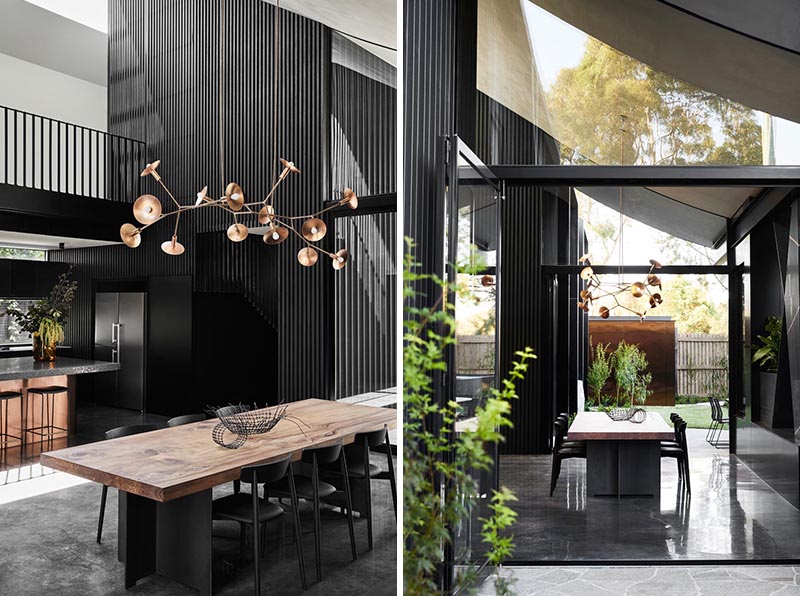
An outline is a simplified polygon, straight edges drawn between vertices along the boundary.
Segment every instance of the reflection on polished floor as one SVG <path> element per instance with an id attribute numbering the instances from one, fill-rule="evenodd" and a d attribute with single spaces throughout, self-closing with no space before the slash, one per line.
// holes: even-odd
<path id="1" fill-rule="evenodd" d="M 584 561 L 593 562 L 682 560 L 695 561 L 766 560 L 800 560 L 800 512 L 775 492 L 735 457 L 704 442 L 705 430 L 688 430 L 692 493 L 691 499 L 679 487 L 675 461 L 662 459 L 661 498 L 586 498 L 585 460 L 564 461 L 556 490 L 552 499 L 547 495 L 551 456 L 502 456 L 500 462 L 500 483 L 512 489 L 520 500 L 514 505 L 519 515 L 514 531 L 516 547 L 513 558 L 516 563 L 544 561 Z"/>

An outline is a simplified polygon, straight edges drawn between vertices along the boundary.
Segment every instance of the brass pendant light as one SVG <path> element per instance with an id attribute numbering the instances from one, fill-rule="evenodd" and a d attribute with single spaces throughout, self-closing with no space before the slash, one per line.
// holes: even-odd
<path id="1" fill-rule="evenodd" d="M 135 248 L 141 244 L 141 232 L 150 226 L 166 218 L 175 216 L 176 220 L 172 238 L 162 243 L 161 247 L 164 252 L 171 255 L 179 255 L 185 253 L 185 246 L 178 241 L 179 222 L 182 213 L 209 207 L 215 208 L 230 214 L 233 220 L 226 233 L 231 242 L 242 242 L 249 236 L 249 228 L 238 220 L 244 217 L 255 217 L 258 223 L 268 227 L 262 241 L 268 245 L 282 244 L 292 232 L 306 245 L 298 252 L 297 259 L 300 264 L 307 267 L 313 266 L 318 260 L 320 251 L 330 258 L 333 269 L 341 270 L 349 260 L 349 253 L 345 248 L 333 253 L 311 244 L 318 242 L 326 236 L 327 226 L 320 216 L 332 209 L 346 205 L 352 209 L 358 208 L 358 198 L 352 188 L 346 188 L 341 193 L 342 198 L 331 205 L 311 214 L 296 216 L 289 216 L 277 213 L 273 203 L 277 190 L 290 174 L 301 174 L 300 169 L 291 161 L 281 158 L 273 166 L 272 187 L 263 201 L 247 202 L 242 186 L 235 182 L 228 183 L 223 196 L 218 199 L 209 198 L 207 185 L 198 193 L 193 204 L 181 205 L 163 182 L 158 171 L 160 160 L 148 163 L 141 173 L 142 177 L 151 176 L 163 189 L 173 202 L 175 209 L 165 213 L 158 198 L 150 194 L 141 195 L 133 205 L 134 218 L 142 225 L 138 227 L 130 223 L 123 224 L 120 229 L 120 236 L 126 247 Z M 277 156 L 277 140 L 279 101 L 280 0 L 276 0 L 275 8 L 273 106 L 273 156 Z M 220 0 L 220 20 L 222 33 L 219 37 L 220 74 L 219 87 L 219 135 L 220 179 L 224 180 L 223 92 L 224 0 Z M 295 227 L 296 221 L 303 221 L 300 232 Z M 277 173 L 277 163 L 281 164 L 283 170 Z"/>

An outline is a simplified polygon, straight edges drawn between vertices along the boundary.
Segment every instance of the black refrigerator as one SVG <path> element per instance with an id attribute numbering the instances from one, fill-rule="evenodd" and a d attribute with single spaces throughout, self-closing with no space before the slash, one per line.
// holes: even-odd
<path id="1" fill-rule="evenodd" d="M 98 360 L 119 362 L 121 366 L 120 370 L 110 373 L 93 374 L 95 403 L 143 412 L 145 408 L 145 364 L 146 294 L 142 292 L 97 292 L 95 296 L 95 332 L 94 357 Z"/>

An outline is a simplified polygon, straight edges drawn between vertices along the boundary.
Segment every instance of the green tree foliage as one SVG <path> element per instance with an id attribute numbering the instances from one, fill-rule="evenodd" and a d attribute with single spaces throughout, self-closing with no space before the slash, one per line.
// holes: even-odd
<path id="1" fill-rule="evenodd" d="M 648 388 L 652 380 L 652 375 L 647 371 L 648 363 L 645 353 L 641 351 L 637 344 L 629 344 L 622 339 L 618 345 L 612 357 L 614 376 L 616 384 L 616 407 L 625 407 L 645 403 L 647 397 L 651 392 Z"/>
<path id="2" fill-rule="evenodd" d="M 561 70 L 548 95 L 548 103 L 562 146 L 562 159 L 568 163 L 674 165 L 697 164 L 762 164 L 761 128 L 755 112 L 732 101 L 705 91 L 652 68 L 592 38 L 588 38 L 583 57 L 577 66 Z"/>
<path id="3" fill-rule="evenodd" d="M 593 404 L 599 406 L 603 404 L 602 395 L 603 388 L 610 377 L 612 373 L 612 354 L 608 352 L 609 344 L 600 343 L 594 346 L 590 335 L 590 350 L 592 357 L 592 361 L 587 372 L 586 379 L 588 385 L 593 395 Z M 588 402 L 591 406 L 591 401 Z"/>
<path id="4" fill-rule="evenodd" d="M 411 595 L 438 594 L 444 545 L 455 541 L 450 531 L 469 516 L 477 500 L 477 488 L 472 471 L 489 469 L 493 462 L 486 446 L 503 441 L 502 431 L 512 425 L 510 418 L 511 402 L 517 398 L 515 384 L 522 379 L 530 359 L 535 357 L 529 347 L 519 352 L 510 372 L 499 388 L 492 388 L 486 400 L 476 410 L 474 426 L 455 432 L 458 407 L 456 403 L 437 404 L 433 379 L 446 370 L 445 351 L 455 344 L 454 305 L 446 301 L 447 291 L 460 291 L 458 284 L 451 287 L 437 276 L 419 273 L 411 255 L 413 243 L 407 239 L 408 253 L 405 258 L 404 277 L 405 326 L 403 359 L 404 377 L 403 405 L 405 409 L 403 497 L 403 537 L 405 548 L 403 560 L 404 593 Z M 496 567 L 513 551 L 513 539 L 507 532 L 517 516 L 508 504 L 515 499 L 509 490 L 502 488 L 492 494 L 488 517 L 481 519 L 481 534 L 488 547 L 488 561 Z M 428 283 L 437 289 L 438 300 L 430 307 L 418 307 L 415 288 L 421 283 Z M 477 580 L 474 570 L 459 575 L 456 582 L 469 591 Z M 498 594 L 508 593 L 508 582 L 498 576 L 494 584 Z"/>

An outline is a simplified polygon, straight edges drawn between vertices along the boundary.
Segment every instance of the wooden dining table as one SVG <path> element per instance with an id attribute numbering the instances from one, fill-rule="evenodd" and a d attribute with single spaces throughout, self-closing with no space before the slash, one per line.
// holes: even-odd
<path id="1" fill-rule="evenodd" d="M 304 449 L 322 447 L 341 441 L 345 444 L 352 443 L 356 434 L 396 425 L 396 410 L 315 399 L 288 403 L 288 414 L 303 422 L 297 424 L 284 419 L 266 434 L 249 436 L 240 448 L 233 450 L 218 445 L 212 439 L 212 429 L 220 421 L 216 419 L 48 452 L 41 455 L 41 465 L 119 489 L 119 524 L 118 557 L 124 564 L 124 586 L 130 588 L 143 578 L 157 572 L 198 590 L 204 595 L 212 594 L 212 487 L 239 479 L 241 467 L 277 461 L 289 456 L 298 461 Z"/>
<path id="2" fill-rule="evenodd" d="M 605 412 L 579 412 L 568 429 L 567 436 L 570 441 L 585 441 L 587 458 L 586 469 L 588 496 L 618 496 L 660 495 L 661 469 L 661 454 L 660 441 L 674 439 L 674 431 L 657 412 L 647 411 L 646 419 L 641 424 L 628 421 L 614 421 Z"/>

